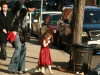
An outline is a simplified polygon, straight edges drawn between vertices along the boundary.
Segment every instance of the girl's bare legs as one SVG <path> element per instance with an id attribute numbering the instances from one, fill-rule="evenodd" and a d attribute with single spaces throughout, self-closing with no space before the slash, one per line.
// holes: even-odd
<path id="1" fill-rule="evenodd" d="M 42 66 L 40 72 L 44 74 L 45 74 L 45 70 L 44 66 Z"/>
<path id="2" fill-rule="evenodd" d="M 48 69 L 51 74 L 53 74 L 52 69 L 51 71 L 51 67 L 52 66 L 48 65 Z"/>

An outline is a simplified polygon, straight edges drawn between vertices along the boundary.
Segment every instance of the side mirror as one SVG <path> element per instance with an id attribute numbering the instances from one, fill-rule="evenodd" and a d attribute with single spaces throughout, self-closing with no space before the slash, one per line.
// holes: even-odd
<path id="1" fill-rule="evenodd" d="M 37 18 L 36 20 L 35 18 L 33 22 L 38 22 Z"/>
<path id="2" fill-rule="evenodd" d="M 65 23 L 69 24 L 69 22 L 70 24 L 69 19 L 65 19 L 64 22 Z"/>

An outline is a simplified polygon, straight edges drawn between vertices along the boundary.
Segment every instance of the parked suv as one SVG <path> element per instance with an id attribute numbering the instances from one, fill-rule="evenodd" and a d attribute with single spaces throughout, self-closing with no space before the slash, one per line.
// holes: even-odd
<path id="1" fill-rule="evenodd" d="M 93 44 L 94 45 L 95 44 L 96 45 L 96 49 L 100 49 L 100 7 L 92 6 L 86 6 L 85 8 L 84 21 L 83 28 L 82 39 L 82 43 L 85 44 L 91 44 L 89 45 Z M 60 44 L 62 43 L 68 46 L 65 47 L 69 46 L 69 45 L 71 38 L 69 35 L 71 34 L 71 24 L 70 23 L 72 19 L 73 12 L 73 8 L 69 8 L 64 10 L 63 11 L 63 12 L 60 20 L 58 21 L 57 26 L 57 39 L 56 43 L 57 41 L 57 46 L 62 46 Z"/>

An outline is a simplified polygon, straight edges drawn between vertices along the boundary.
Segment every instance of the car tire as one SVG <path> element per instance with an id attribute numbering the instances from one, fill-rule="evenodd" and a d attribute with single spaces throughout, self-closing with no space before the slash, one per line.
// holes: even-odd
<path id="1" fill-rule="evenodd" d="M 31 35 L 34 36 L 34 31 L 32 26 L 31 31 Z"/>
<path id="2" fill-rule="evenodd" d="M 56 44 L 58 48 L 61 48 L 61 42 L 59 34 L 57 35 Z"/>
<path id="3" fill-rule="evenodd" d="M 69 55 L 71 51 L 71 47 L 67 45 L 65 45 L 64 49 L 65 53 L 66 51 Z"/>

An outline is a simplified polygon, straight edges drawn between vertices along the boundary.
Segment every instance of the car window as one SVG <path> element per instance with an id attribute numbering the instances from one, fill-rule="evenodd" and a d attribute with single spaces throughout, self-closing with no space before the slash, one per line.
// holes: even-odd
<path id="1" fill-rule="evenodd" d="M 61 15 L 55 15 L 51 16 L 50 20 L 50 24 L 57 24 L 57 21 L 60 19 Z"/>
<path id="2" fill-rule="evenodd" d="M 44 14 L 42 15 L 43 21 L 44 21 L 48 15 L 49 14 Z"/>
<path id="3" fill-rule="evenodd" d="M 86 12 L 85 15 L 84 20 L 84 24 L 100 24 L 100 12 Z"/>

